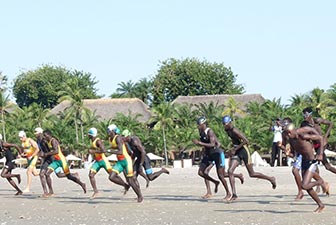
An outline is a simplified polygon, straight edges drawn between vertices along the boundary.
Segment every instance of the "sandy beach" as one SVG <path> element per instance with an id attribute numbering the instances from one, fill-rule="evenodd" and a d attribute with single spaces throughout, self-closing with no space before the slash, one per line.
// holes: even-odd
<path id="1" fill-rule="evenodd" d="M 145 189 L 145 182 L 140 176 L 139 180 L 144 198 L 144 203 L 136 203 L 134 191 L 130 190 L 124 197 L 122 188 L 110 182 L 105 171 L 101 171 L 96 175 L 97 183 L 100 194 L 96 199 L 90 200 L 92 189 L 88 177 L 88 169 L 76 169 L 72 172 L 78 172 L 87 186 L 88 193 L 84 194 L 78 185 L 64 178 L 60 179 L 53 175 L 53 183 L 55 196 L 47 199 L 39 197 L 42 193 L 39 177 L 33 177 L 31 193 L 20 196 L 14 196 L 15 192 L 5 179 L 0 179 L 0 224 L 72 224 L 76 225 L 105 224 L 145 224 L 149 225 L 168 224 L 239 224 L 262 225 L 279 224 L 283 225 L 318 224 L 336 224 L 336 198 L 333 192 L 336 184 L 336 176 L 320 167 L 321 174 L 331 185 L 331 194 L 330 198 L 320 193 L 321 200 L 326 206 L 324 211 L 318 214 L 312 212 L 317 206 L 306 193 L 302 201 L 293 201 L 297 193 L 290 167 L 255 167 L 255 170 L 276 177 L 278 186 L 275 190 L 271 189 L 271 184 L 267 181 L 249 178 L 245 167 L 239 167 L 236 173 L 244 173 L 245 183 L 241 184 L 237 179 L 236 184 L 239 198 L 236 202 L 227 203 L 222 200 L 225 194 L 223 186 L 221 186 L 218 193 L 213 195 L 212 199 L 204 200 L 200 198 L 205 192 L 204 182 L 197 174 L 198 167 L 177 169 L 169 168 L 170 175 L 163 174 L 156 180 L 150 183 L 149 187 Z M 21 188 L 25 188 L 26 182 L 25 169 L 16 168 L 12 173 L 20 173 L 22 177 Z M 210 175 L 216 176 L 214 169 Z M 154 168 L 155 172 L 160 168 Z"/>

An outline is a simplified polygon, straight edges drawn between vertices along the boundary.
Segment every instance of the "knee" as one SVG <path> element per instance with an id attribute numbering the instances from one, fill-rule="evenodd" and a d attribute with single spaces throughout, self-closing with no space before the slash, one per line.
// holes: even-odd
<path id="1" fill-rule="evenodd" d="M 153 180 L 153 174 L 146 174 L 147 178 L 151 181 Z"/>
<path id="2" fill-rule="evenodd" d="M 304 190 L 308 190 L 308 185 L 306 183 L 302 183 L 301 186 L 302 189 Z"/>
<path id="3" fill-rule="evenodd" d="M 95 175 L 95 173 L 90 173 L 89 176 L 90 179 L 93 179 Z"/>

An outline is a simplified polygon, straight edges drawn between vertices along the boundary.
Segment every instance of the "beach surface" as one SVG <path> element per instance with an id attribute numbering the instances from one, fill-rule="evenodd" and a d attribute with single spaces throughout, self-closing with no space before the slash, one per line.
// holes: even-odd
<path id="1" fill-rule="evenodd" d="M 320 166 L 320 173 L 323 178 L 330 183 L 330 190 L 331 194 L 328 198 L 324 193 L 318 193 L 326 208 L 320 213 L 312 213 L 318 206 L 306 193 L 302 201 L 294 201 L 297 191 L 290 167 L 255 167 L 255 170 L 271 176 L 275 176 L 277 180 L 277 188 L 273 190 L 270 183 L 264 180 L 249 178 L 245 167 L 238 167 L 236 173 L 243 173 L 245 180 L 243 185 L 236 179 L 238 198 L 234 203 L 228 203 L 223 200 L 225 193 L 223 186 L 220 186 L 218 193 L 214 193 L 212 198 L 205 200 L 200 197 L 205 194 L 205 187 L 204 182 L 197 174 L 198 167 L 190 168 L 168 168 L 170 175 L 163 174 L 146 188 L 144 178 L 138 177 L 144 198 L 143 203 L 137 203 L 135 193 L 130 189 L 127 194 L 123 196 L 123 188 L 110 182 L 106 172 L 102 169 L 96 176 L 97 185 L 100 192 L 98 197 L 91 201 L 92 189 L 89 181 L 87 169 L 73 169 L 72 172 L 78 172 L 82 180 L 86 183 L 88 193 L 84 194 L 80 186 L 64 178 L 57 178 L 53 173 L 53 184 L 55 195 L 46 199 L 41 197 L 42 191 L 39 177 L 33 177 L 31 192 L 20 196 L 14 196 L 15 191 L 4 178 L 0 179 L 0 225 L 31 224 L 63 224 L 84 225 L 123 224 L 127 225 L 140 224 L 152 225 L 169 224 L 221 224 L 232 225 L 236 224 L 263 225 L 280 224 L 278 225 L 323 224 L 336 224 L 336 183 L 336 176 Z M 13 170 L 13 173 L 20 173 L 23 178 L 19 188 L 24 189 L 26 182 L 25 169 L 19 168 Z M 210 174 L 217 179 L 214 168 Z M 161 168 L 152 168 L 155 172 Z M 210 185 L 214 190 L 214 184 Z"/>

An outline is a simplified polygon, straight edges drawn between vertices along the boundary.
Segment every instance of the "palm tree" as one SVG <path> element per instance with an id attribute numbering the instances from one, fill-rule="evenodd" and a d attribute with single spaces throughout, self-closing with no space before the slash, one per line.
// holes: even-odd
<path id="1" fill-rule="evenodd" d="M 158 105 L 154 108 L 153 109 L 153 115 L 148 122 L 157 124 L 154 127 L 154 129 L 158 129 L 162 130 L 162 134 L 164 151 L 165 156 L 166 166 L 168 165 L 167 144 L 166 135 L 166 129 L 172 128 L 174 123 L 174 108 L 171 103 L 166 103 L 166 102 Z"/>
<path id="2" fill-rule="evenodd" d="M 125 82 L 118 83 L 118 87 L 119 86 L 116 90 L 119 95 L 123 97 L 136 97 L 135 84 L 130 80 L 125 83 Z"/>
<path id="3" fill-rule="evenodd" d="M 235 98 L 230 97 L 225 105 L 226 109 L 223 111 L 223 115 L 228 115 L 232 118 L 233 118 L 239 115 L 243 115 L 246 113 L 242 110 L 241 109 L 241 103 L 236 102 L 234 99 Z"/>
<path id="4" fill-rule="evenodd" d="M 59 92 L 58 94 L 61 96 L 58 101 L 61 102 L 65 100 L 67 100 L 70 102 L 70 106 L 66 108 L 67 115 L 65 119 L 69 119 L 72 117 L 74 122 L 76 134 L 76 143 L 79 144 L 79 135 L 78 126 L 79 124 L 82 138 L 82 143 L 84 143 L 84 135 L 83 126 L 84 116 L 83 118 L 84 113 L 90 113 L 87 111 L 91 111 L 88 108 L 84 107 L 84 102 L 82 99 L 83 95 L 79 86 L 77 78 L 68 83 L 66 86 L 65 90 Z"/>
<path id="5" fill-rule="evenodd" d="M 148 105 L 150 105 L 151 99 L 151 93 L 153 85 L 153 82 L 148 80 L 145 78 L 144 78 L 139 81 L 139 82 L 135 84 L 135 96 L 139 98 L 145 103 Z"/>

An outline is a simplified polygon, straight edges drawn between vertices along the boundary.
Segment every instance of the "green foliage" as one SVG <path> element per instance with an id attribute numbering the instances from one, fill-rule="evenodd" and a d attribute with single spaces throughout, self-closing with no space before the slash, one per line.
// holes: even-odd
<path id="1" fill-rule="evenodd" d="M 230 68 L 226 68 L 222 63 L 210 63 L 206 61 L 200 61 L 194 58 L 190 59 L 189 58 L 184 60 L 169 59 L 163 62 L 158 72 L 153 81 L 153 104 L 156 105 L 162 102 L 171 102 L 180 95 L 185 96 L 202 95 L 225 94 L 240 94 L 244 92 L 243 86 L 235 83 L 237 75 L 234 75 Z"/>
<path id="2" fill-rule="evenodd" d="M 81 98 L 96 98 L 101 97 L 96 94 L 96 90 L 94 86 L 97 82 L 92 78 L 90 73 L 85 73 L 81 71 L 70 71 L 63 67 L 58 67 L 47 65 L 43 65 L 42 67 L 27 72 L 23 72 L 14 80 L 13 93 L 17 103 L 21 107 L 28 106 L 35 102 L 40 104 L 44 109 L 49 108 L 53 108 L 57 104 L 60 97 L 59 93 L 65 89 L 68 85 L 75 81 L 79 82 L 78 83 L 78 87 L 81 93 Z"/>

